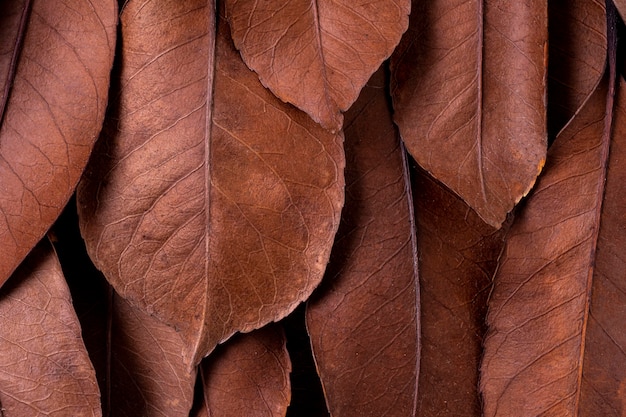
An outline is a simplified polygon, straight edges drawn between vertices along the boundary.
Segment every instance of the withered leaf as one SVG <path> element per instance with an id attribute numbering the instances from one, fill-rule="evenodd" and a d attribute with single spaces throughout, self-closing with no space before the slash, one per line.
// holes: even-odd
<path id="1" fill-rule="evenodd" d="M 100 416 L 100 395 L 94 370 L 81 337 L 80 325 L 73 309 L 70 294 L 54 251 L 47 239 L 36 246 L 0 292 L 0 320 L 3 330 L 0 339 L 0 401 L 7 416 Z"/>
<path id="2" fill-rule="evenodd" d="M 549 8 L 549 43 L 548 118 L 550 138 L 554 139 L 559 132 L 596 88 L 604 72 L 607 49 L 606 26 L 606 9 L 604 0 L 552 0 L 548 2 Z"/>
<path id="3" fill-rule="evenodd" d="M 343 204 L 343 136 L 330 134 L 298 110 L 279 101 L 261 85 L 231 44 L 226 21 L 218 22 L 216 46 L 213 1 L 201 0 L 182 2 L 171 0 L 159 2 L 128 1 L 121 16 L 122 64 L 119 98 L 96 151 L 96 155 L 77 191 L 81 229 L 91 257 L 120 295 L 179 330 L 188 346 L 186 354 L 189 364 L 195 364 L 236 331 L 247 332 L 283 317 L 309 296 L 323 275 Z"/>
<path id="4" fill-rule="evenodd" d="M 385 88 L 383 71 L 378 71 L 363 90 L 358 100 L 346 115 L 346 204 L 325 281 L 320 289 L 307 305 L 307 325 L 316 362 L 330 412 L 333 417 L 360 416 L 414 416 L 419 368 L 419 319 L 417 261 L 409 176 L 404 153 L 392 121 Z"/>
<path id="5" fill-rule="evenodd" d="M 533 0 L 521 2 L 473 0 L 414 0 L 409 28 L 392 57 L 392 92 L 394 107 L 394 117 L 408 150 L 421 166 L 465 200 L 489 225 L 499 227 L 511 209 L 531 188 L 545 160 L 546 144 L 546 112 L 545 107 L 547 40 L 547 0 Z"/>
<path id="6" fill-rule="evenodd" d="M 483 338 L 486 330 L 485 321 L 487 301 L 498 259 L 504 244 L 504 235 L 510 223 L 497 230 L 486 224 L 459 198 L 419 168 L 414 172 L 413 188 L 419 257 L 421 347 L 419 385 L 416 416 L 425 417 L 437 416 L 478 417 L 482 416 L 478 387 L 479 367 Z"/>
<path id="7" fill-rule="evenodd" d="M 82 0 L 29 0 L 23 1 L 4 1 L 0 3 L 0 99 L 0 254 L 0 284 L 4 282 L 27 254 L 42 237 L 58 216 L 72 193 L 86 164 L 94 142 L 100 130 L 105 108 L 115 42 L 116 2 L 112 0 L 93 2 Z"/>
<path id="8" fill-rule="evenodd" d="M 111 416 L 187 417 L 192 406 L 196 373 L 195 368 L 190 371 L 184 358 L 185 344 L 180 335 L 172 328 L 132 306 L 124 299 L 114 293 L 111 308 L 111 334 L 109 344 L 111 361 L 110 366 L 108 401 Z"/>
<path id="9" fill-rule="evenodd" d="M 512 227 L 496 278 L 488 316 L 489 334 L 486 340 L 481 382 L 487 416 L 547 415 L 622 416 L 626 411 L 623 388 L 626 383 L 626 311 L 624 273 L 626 265 L 622 252 L 626 244 L 626 196 L 622 190 L 626 176 L 623 163 L 626 157 L 626 82 L 621 81 L 613 121 L 611 116 L 612 100 L 607 99 L 607 78 L 570 124 L 563 130 L 550 150 L 545 172 Z"/>
<path id="10" fill-rule="evenodd" d="M 227 15 L 232 28 L 233 39 L 247 65 L 259 74 L 261 82 L 282 100 L 294 104 L 328 129 L 339 130 L 342 125 L 341 111 L 346 111 L 357 98 L 361 89 L 383 60 L 389 57 L 407 28 L 411 0 L 338 0 L 296 0 L 286 2 L 282 0 L 259 1 L 243 0 L 225 0 Z"/>
<path id="11" fill-rule="evenodd" d="M 269 325 L 250 333 L 236 335 L 224 345 L 217 348 L 213 355 L 203 361 L 199 368 L 203 390 L 202 404 L 192 416 L 197 417 L 284 417 L 291 397 L 289 374 L 291 370 L 291 364 L 286 347 L 286 339 L 281 327 L 277 325 Z"/>

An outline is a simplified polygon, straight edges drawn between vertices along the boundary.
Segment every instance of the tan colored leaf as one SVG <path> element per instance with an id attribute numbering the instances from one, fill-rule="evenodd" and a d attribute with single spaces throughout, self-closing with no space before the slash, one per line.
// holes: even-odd
<path id="1" fill-rule="evenodd" d="M 512 227 L 496 279 L 488 317 L 489 335 L 486 341 L 481 381 L 487 416 L 569 415 L 586 416 L 623 416 L 625 412 L 624 391 L 626 384 L 626 321 L 624 272 L 626 268 L 623 252 L 626 242 L 626 199 L 623 186 L 626 180 L 623 162 L 626 158 L 626 84 L 622 79 L 613 122 L 611 113 L 612 101 L 607 95 L 606 78 L 573 121 L 561 133 L 550 151 L 545 173 Z"/>
<path id="2" fill-rule="evenodd" d="M 42 416 L 100 416 L 100 395 L 95 374 L 81 337 L 80 325 L 72 306 L 71 297 L 55 254 L 48 241 L 44 240 L 37 246 L 16 271 L 0 293 L 0 319 L 3 331 L 0 340 L 0 400 L 6 416 Z"/>
<path id="3" fill-rule="evenodd" d="M 549 10 L 549 24 L 550 40 L 549 44 L 548 117 L 550 139 L 554 138 L 596 88 L 604 72 L 607 50 L 606 27 L 606 9 L 604 0 L 552 0 L 548 2 Z"/>
<path id="4" fill-rule="evenodd" d="M 289 374 L 291 370 L 291 364 L 287 350 L 284 332 L 278 325 L 270 325 L 247 334 L 241 334 L 234 337 L 226 344 L 220 347 L 200 365 L 200 372 L 203 389 L 202 405 L 191 416 L 198 417 L 277 417 L 284 416 L 291 397 Z"/>
<path id="5" fill-rule="evenodd" d="M 194 364 L 237 331 L 248 332 L 285 316 L 307 297 L 320 281 L 329 256 L 343 201 L 343 158 L 342 135 L 333 135 L 316 125 L 303 113 L 273 97 L 244 64 L 229 40 L 227 22 L 218 22 L 217 44 L 214 48 L 215 25 L 211 1 L 201 0 L 182 2 L 171 0 L 155 2 L 128 1 L 121 17 L 123 43 L 120 100 L 113 104 L 119 119 L 111 118 L 91 164 L 77 192 L 81 229 L 93 261 L 122 296 L 180 331 L 188 347 L 185 357 Z"/>
<path id="6" fill-rule="evenodd" d="M 413 183 L 419 257 L 421 314 L 421 345 L 419 385 L 416 416 L 425 417 L 443 416 L 466 417 L 482 417 L 482 412 L 478 389 L 479 365 L 486 326 L 487 301 L 498 259 L 504 244 L 504 235 L 510 222 L 497 231 L 485 223 L 460 199 L 421 170 L 416 170 Z"/>
<path id="7" fill-rule="evenodd" d="M 547 0 L 535 0 L 513 2 L 502 0 L 489 1 L 477 0 L 414 0 L 409 29 L 392 57 L 392 93 L 394 105 L 394 117 L 408 150 L 421 166 L 461 197 L 490 225 L 499 227 L 511 209 L 531 188 L 545 160 L 546 144 L 546 112 L 545 108 L 547 41 Z"/>
<path id="8" fill-rule="evenodd" d="M 92 146 L 100 130 L 105 108 L 115 42 L 116 4 L 114 0 L 91 2 L 84 0 L 29 0 L 23 1 L 4 1 L 0 3 L 0 100 L 0 254 L 0 284 L 4 282 L 31 249 L 42 237 L 60 213 L 73 191 L 91 152 Z"/>
<path id="9" fill-rule="evenodd" d="M 196 373 L 195 368 L 190 372 L 184 358 L 185 345 L 180 335 L 172 328 L 133 307 L 121 297 L 114 295 L 111 310 L 112 317 L 110 347 L 111 352 L 109 406 L 111 416 L 187 417 L 192 406 Z"/>
<path id="10" fill-rule="evenodd" d="M 389 57 L 407 28 L 411 0 L 338 0 L 294 0 L 286 2 L 281 0 L 262 1 L 242 0 L 226 0 L 226 8 L 234 42 L 248 66 L 259 74 L 260 81 L 282 100 L 293 104 L 308 113 L 313 119 L 329 129 L 338 130 L 342 125 L 341 112 L 347 110 L 357 98 L 362 87 L 385 59 Z"/>
<path id="11" fill-rule="evenodd" d="M 414 416 L 419 368 L 419 313 L 416 251 L 409 180 L 404 151 L 392 122 L 385 89 L 383 71 L 378 71 L 346 116 L 346 204 L 325 283 L 307 305 L 307 323 L 314 355 L 330 412 L 333 417 L 356 416 Z"/>

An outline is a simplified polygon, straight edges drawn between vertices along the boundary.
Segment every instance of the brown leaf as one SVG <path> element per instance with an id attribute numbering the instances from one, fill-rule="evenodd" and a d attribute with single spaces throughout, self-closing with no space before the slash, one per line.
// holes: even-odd
<path id="1" fill-rule="evenodd" d="M 71 297 L 55 254 L 48 241 L 44 240 L 38 245 L 15 272 L 11 279 L 3 288 L 0 294 L 0 319 L 3 331 L 0 340 L 0 400 L 7 416 L 100 416 L 100 395 L 95 374 L 81 337 L 79 323 L 72 307 Z"/>
<path id="2" fill-rule="evenodd" d="M 112 319 L 110 344 L 109 348 L 111 352 L 109 405 L 112 416 L 124 416 L 133 417 L 138 416 L 187 417 L 192 406 L 196 373 L 195 368 L 190 372 L 184 358 L 185 345 L 180 335 L 172 328 L 133 307 L 126 301 L 115 294 L 111 308 Z"/>
<path id="3" fill-rule="evenodd" d="M 622 19 L 623 21 L 626 15 L 626 0 L 612 0 L 612 1 L 620 15 Z"/>
<path id="4" fill-rule="evenodd" d="M 546 141 L 545 93 L 547 33 L 547 0 L 535 0 L 516 2 L 506 1 L 414 0 L 409 29 L 392 57 L 392 91 L 394 106 L 394 117 L 408 150 L 421 166 L 459 195 L 490 225 L 499 227 L 516 202 L 530 190 L 545 160 Z"/>
<path id="5" fill-rule="evenodd" d="M 378 71 L 346 116 L 346 203 L 325 284 L 309 303 L 307 309 L 307 327 L 331 416 L 408 416 L 414 414 L 419 366 L 419 335 L 417 263 L 409 179 L 404 152 L 392 122 L 385 89 L 383 71 Z"/>
<path id="6" fill-rule="evenodd" d="M 0 146 L 0 284 L 4 282 L 56 219 L 72 193 L 90 154 L 92 146 L 100 130 L 105 108 L 115 40 L 116 4 L 114 0 L 91 2 L 84 0 L 33 0 L 29 1 L 4 1 L 0 4 Z"/>
<path id="7" fill-rule="evenodd" d="M 202 362 L 200 369 L 203 391 L 202 406 L 191 416 L 198 417 L 275 417 L 284 416 L 291 397 L 289 375 L 292 366 L 286 348 L 285 334 L 278 325 L 270 325 L 247 334 L 241 334 L 234 337 L 226 344 L 218 348 L 213 355 Z"/>
<path id="8" fill-rule="evenodd" d="M 550 139 L 554 138 L 596 88 L 604 72 L 607 50 L 606 27 L 606 9 L 604 0 L 552 0 L 548 2 L 549 8 L 549 24 L 550 40 L 549 45 L 548 116 Z"/>
<path id="9" fill-rule="evenodd" d="M 510 222 L 497 231 L 483 222 L 464 202 L 421 170 L 416 170 L 413 183 L 419 257 L 421 314 L 421 347 L 419 385 L 416 415 L 421 417 L 440 416 L 468 417 L 472 416 L 481 417 L 482 413 L 478 389 L 479 363 L 486 326 L 487 301 L 498 259 L 504 244 L 504 235 Z"/>
<path id="10" fill-rule="evenodd" d="M 261 82 L 282 100 L 294 104 L 328 129 L 339 130 L 342 125 L 341 112 L 347 110 L 357 98 L 361 89 L 383 60 L 389 57 L 407 28 L 410 0 L 373 0 L 368 1 L 332 0 L 298 0 L 286 2 L 282 0 L 263 1 L 239 0 L 226 0 L 226 8 L 234 42 L 248 66 L 259 74 Z"/>
<path id="11" fill-rule="evenodd" d="M 626 319 L 624 277 L 626 266 L 622 253 L 626 243 L 626 198 L 622 188 L 626 178 L 623 162 L 626 158 L 626 83 L 622 80 L 616 106 L 613 133 L 610 137 L 612 100 L 607 99 L 606 78 L 574 120 L 561 133 L 550 151 L 545 172 L 511 230 L 496 279 L 488 317 L 489 335 L 486 341 L 481 381 L 487 416 L 545 415 L 622 416 L 626 411 L 624 404 L 624 387 L 626 383 Z"/>
<path id="12" fill-rule="evenodd" d="M 236 331 L 248 332 L 285 316 L 310 294 L 321 279 L 329 254 L 343 202 L 343 158 L 342 136 L 329 134 L 296 109 L 279 101 L 261 86 L 256 76 L 246 68 L 230 41 L 226 22 L 220 22 L 215 49 L 212 1 L 168 1 L 152 2 L 128 1 L 121 17 L 123 43 L 120 100 L 114 104 L 119 119 L 112 118 L 77 194 L 81 228 L 93 261 L 122 296 L 181 331 L 188 347 L 186 360 L 195 364 Z"/>

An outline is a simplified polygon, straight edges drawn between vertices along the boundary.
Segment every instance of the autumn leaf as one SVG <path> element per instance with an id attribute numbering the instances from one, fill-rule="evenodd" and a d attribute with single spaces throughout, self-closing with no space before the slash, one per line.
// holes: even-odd
<path id="1" fill-rule="evenodd" d="M 3 330 L 0 345 L 0 401 L 7 416 L 100 416 L 100 395 L 95 374 L 80 334 L 80 326 L 72 305 L 72 301 L 57 258 L 47 238 L 36 246 L 21 266 L 15 272 L 0 293 L 0 321 Z"/>
<path id="2" fill-rule="evenodd" d="M 307 326 L 316 363 L 331 415 L 335 417 L 360 416 L 414 416 L 419 368 L 419 292 L 417 278 L 417 258 L 408 168 L 405 155 L 392 121 L 385 88 L 384 72 L 380 69 L 366 85 L 356 103 L 346 115 L 346 202 L 325 283 L 307 305 Z"/>
<path id="3" fill-rule="evenodd" d="M 282 100 L 293 104 L 306 112 L 317 122 L 328 129 L 339 130 L 342 125 L 342 112 L 347 110 L 357 98 L 362 87 L 385 59 L 389 57 L 407 28 L 411 0 L 338 1 L 328 0 L 309 1 L 305 0 L 286 1 L 278 0 L 253 1 L 247 0 L 225 0 L 227 17 L 232 29 L 233 40 L 247 65 L 259 74 L 260 81 Z"/>
<path id="4" fill-rule="evenodd" d="M 413 189 L 419 255 L 421 322 L 421 345 L 419 385 L 416 416 L 425 417 L 445 415 L 460 417 L 482 416 L 481 403 L 478 390 L 479 366 L 486 327 L 487 300 L 492 286 L 492 278 L 497 266 L 497 261 L 504 244 L 504 236 L 511 222 L 507 221 L 501 229 L 497 230 L 486 224 L 459 198 L 419 168 L 413 172 Z"/>
<path id="5" fill-rule="evenodd" d="M 269 325 L 263 328 L 247 334 L 236 335 L 224 345 L 217 348 L 214 354 L 204 360 L 200 366 L 200 372 L 202 387 L 201 405 L 192 413 L 192 417 L 238 417 L 242 416 L 257 417 L 277 417 L 284 416 L 291 397 L 289 376 L 291 364 L 286 347 L 286 340 L 282 328 L 277 325 Z"/>
<path id="6" fill-rule="evenodd" d="M 461 197 L 489 224 L 498 229 L 514 205 L 530 190 L 545 161 L 546 143 L 546 112 L 545 108 L 547 33 L 547 0 L 536 0 L 520 2 L 475 0 L 471 1 L 449 0 L 417 1 L 413 2 L 410 26 L 392 57 L 392 91 L 395 120 L 408 150 L 421 166 Z"/>
<path id="7" fill-rule="evenodd" d="M 116 4 L 114 0 L 105 0 L 94 3 L 83 0 L 23 0 L 0 2 L 0 130 L 0 258 L 0 284 L 4 282 L 55 221 L 71 195 L 87 162 L 93 145 L 100 130 L 105 109 L 115 42 Z"/>
<path id="8" fill-rule="evenodd" d="M 121 296 L 179 330 L 187 346 L 186 360 L 193 365 L 237 331 L 247 332 L 283 317 L 304 301 L 321 280 L 334 238 L 343 201 L 343 158 L 342 135 L 332 135 L 315 124 L 303 113 L 273 97 L 243 63 L 230 42 L 226 22 L 218 22 L 217 41 L 214 46 L 215 27 L 211 1 L 179 2 L 174 0 L 157 3 L 127 2 L 121 17 L 122 54 L 119 98 L 88 170 L 77 191 L 81 229 L 91 257 Z"/>
<path id="9" fill-rule="evenodd" d="M 550 151 L 545 172 L 512 226 L 496 279 L 488 317 L 489 335 L 485 343 L 481 387 L 485 401 L 485 414 L 510 416 L 547 413 L 552 415 L 609 416 L 623 415 L 623 386 L 626 380 L 624 325 L 626 317 L 623 305 L 623 272 L 626 268 L 620 253 L 626 242 L 623 186 L 625 178 L 621 162 L 625 157 L 626 117 L 625 82 L 621 79 L 614 112 L 612 94 L 612 80 L 605 79 L 572 122 L 562 131 Z"/>

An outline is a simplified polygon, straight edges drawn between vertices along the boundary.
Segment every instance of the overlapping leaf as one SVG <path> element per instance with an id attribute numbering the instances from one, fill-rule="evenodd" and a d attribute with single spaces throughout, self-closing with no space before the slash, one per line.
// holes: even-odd
<path id="1" fill-rule="evenodd" d="M 547 0 L 536 0 L 520 2 L 472 0 L 442 0 L 428 1 L 414 0 L 409 29 L 392 57 L 392 92 L 394 104 L 394 116 L 408 150 L 420 165 L 460 196 L 490 225 L 498 228 L 515 204 L 530 190 L 545 161 L 546 143 L 546 112 L 545 108 L 547 40 Z"/>
<path id="2" fill-rule="evenodd" d="M 270 325 L 253 332 L 235 336 L 226 344 L 218 348 L 215 353 L 201 364 L 200 371 L 202 386 L 202 404 L 192 416 L 197 417 L 238 417 L 242 416 L 257 417 L 284 417 L 291 398 L 289 375 L 291 364 L 286 348 L 285 334 L 278 325 Z"/>
<path id="3" fill-rule="evenodd" d="M 511 230 L 496 279 L 488 319 L 490 330 L 486 343 L 481 386 L 484 394 L 486 415 L 540 415 L 619 416 L 624 414 L 623 387 L 626 382 L 626 343 L 623 272 L 626 268 L 622 252 L 626 239 L 625 196 L 623 192 L 626 127 L 626 84 L 622 80 L 613 121 L 612 103 L 605 80 L 575 119 L 559 136 L 551 149 L 545 172 Z"/>
<path id="4" fill-rule="evenodd" d="M 0 293 L 0 320 L 3 331 L 0 340 L 0 400 L 6 416 L 100 416 L 100 395 L 95 374 L 80 334 L 80 325 L 72 307 L 71 297 L 54 251 L 48 241 L 44 239 L 29 255 L 25 264 L 18 268 Z"/>
<path id="5" fill-rule="evenodd" d="M 413 187 L 419 254 L 421 313 L 421 347 L 419 384 L 416 415 L 422 417 L 440 416 L 444 409 L 444 415 L 459 417 L 482 416 L 481 403 L 478 390 L 479 362 L 481 357 L 488 298 L 498 258 L 504 245 L 504 236 L 510 221 L 497 231 L 485 223 L 459 198 L 429 176 L 419 168 L 414 174 Z"/>
<path id="6" fill-rule="evenodd" d="M 295 105 L 305 111 L 315 120 L 327 128 L 337 130 L 342 126 L 342 111 L 346 111 L 357 98 L 361 89 L 383 60 L 389 57 L 407 28 L 411 0 L 320 0 L 270 1 L 226 0 L 226 7 L 234 41 L 248 66 L 259 74 L 260 80 L 280 98 Z"/>
<path id="7" fill-rule="evenodd" d="M 404 152 L 391 119 L 385 88 L 384 74 L 382 70 L 376 73 L 346 117 L 346 203 L 325 284 L 307 306 L 307 325 L 316 362 L 330 412 L 333 417 L 362 416 L 414 416 L 419 369 L 419 294 L 417 276 L 417 258 L 409 175 Z"/>
<path id="8" fill-rule="evenodd" d="M 0 283 L 4 282 L 56 219 L 72 193 L 87 162 L 94 142 L 100 130 L 105 108 L 115 41 L 116 2 L 112 0 L 93 2 L 82 0 L 23 0 L 0 2 L 0 130 L 0 253 Z"/>
<path id="9" fill-rule="evenodd" d="M 216 46 L 214 14 L 211 1 L 178 2 L 173 0 L 156 3 L 127 2 L 121 17 L 122 49 L 119 99 L 93 161 L 78 191 L 81 229 L 93 261 L 122 296 L 179 330 L 188 346 L 187 361 L 196 363 L 236 331 L 248 331 L 285 316 L 317 286 L 325 269 L 343 201 L 343 160 L 342 137 L 325 131 L 301 112 L 273 97 L 246 67 L 230 43 L 228 28 L 223 20 L 218 25 Z"/>

